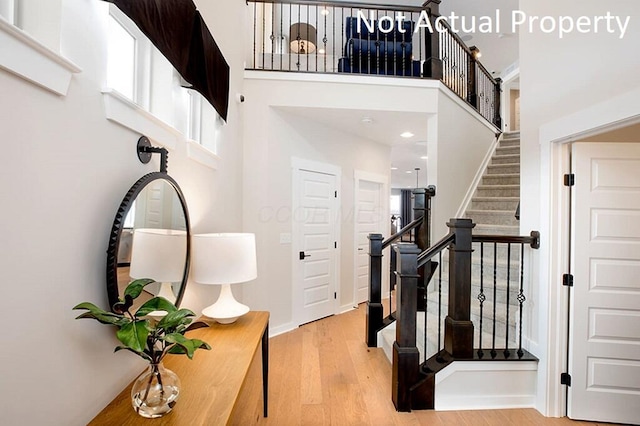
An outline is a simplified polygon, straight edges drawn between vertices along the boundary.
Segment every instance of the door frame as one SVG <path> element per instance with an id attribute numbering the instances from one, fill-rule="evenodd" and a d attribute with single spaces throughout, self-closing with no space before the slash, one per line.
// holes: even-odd
<path id="1" fill-rule="evenodd" d="M 302 273 L 301 264 L 298 260 L 297 256 L 300 250 L 300 231 L 297 225 L 296 214 L 300 204 L 299 195 L 300 189 L 300 171 L 307 171 L 335 176 L 335 185 L 337 193 L 336 201 L 336 216 L 334 220 L 333 237 L 338 244 L 335 251 L 334 274 L 335 279 L 334 288 L 336 295 L 332 305 L 332 315 L 339 313 L 338 309 L 341 298 L 340 271 L 341 247 L 340 241 L 341 229 L 340 213 L 342 205 L 341 200 L 341 167 L 332 164 L 292 157 L 291 161 L 292 191 L 292 227 L 291 231 L 292 237 L 291 251 L 292 267 L 292 320 L 295 327 L 301 326 L 302 322 L 301 302 L 302 298 L 301 292 L 296 283 L 300 282 Z"/>
<path id="2" fill-rule="evenodd" d="M 540 146 L 540 231 L 543 236 L 547 235 L 546 244 L 541 244 L 538 270 L 534 272 L 538 279 L 538 331 L 539 337 L 538 342 L 532 344 L 532 349 L 540 354 L 538 382 L 537 409 L 550 418 L 566 416 L 566 387 L 560 383 L 560 375 L 567 370 L 569 298 L 567 289 L 562 284 L 562 275 L 568 272 L 570 253 L 570 198 L 568 188 L 563 185 L 563 175 L 571 172 L 570 160 L 571 142 L 640 123 L 640 114 L 636 105 L 640 89 L 577 112 L 541 126 L 538 134 Z M 548 305 L 543 304 L 542 300 L 548 300 Z"/>
<path id="3" fill-rule="evenodd" d="M 354 195 L 353 235 L 354 241 L 353 246 L 354 250 L 353 259 L 353 295 L 352 304 L 354 308 L 357 307 L 357 266 L 358 254 L 357 250 L 358 242 L 357 227 L 358 191 L 360 181 L 367 181 L 381 184 L 380 190 L 382 213 L 383 217 L 390 218 L 389 210 L 390 198 L 389 180 L 388 176 L 359 170 L 354 170 Z M 389 275 L 382 273 L 382 295 L 389 291 Z M 389 271 L 389 256 L 383 258 L 383 262 L 382 271 Z M 390 233 L 389 229 L 387 233 L 383 233 L 383 238 Z"/>

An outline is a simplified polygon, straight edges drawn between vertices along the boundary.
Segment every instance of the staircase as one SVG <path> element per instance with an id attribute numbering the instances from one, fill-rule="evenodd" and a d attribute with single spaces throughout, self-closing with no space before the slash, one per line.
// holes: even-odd
<path id="1" fill-rule="evenodd" d="M 490 164 L 485 172 L 473 198 L 470 207 L 466 212 L 466 217 L 471 218 L 476 225 L 474 229 L 474 234 L 512 235 L 519 235 L 519 224 L 515 217 L 515 213 L 519 202 L 520 182 L 520 132 L 511 132 L 504 134 L 502 139 L 493 156 Z"/>

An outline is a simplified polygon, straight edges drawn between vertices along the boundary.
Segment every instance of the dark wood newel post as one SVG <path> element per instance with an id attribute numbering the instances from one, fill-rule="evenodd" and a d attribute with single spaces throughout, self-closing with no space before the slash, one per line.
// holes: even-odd
<path id="1" fill-rule="evenodd" d="M 423 77 L 441 80 L 443 77 L 443 65 L 442 58 L 440 58 L 440 34 L 436 28 L 436 19 L 440 16 L 439 7 L 441 0 L 430 0 L 422 4 L 428 14 L 431 25 L 434 30 L 432 34 L 427 28 L 425 31 L 425 57 L 426 59 L 423 65 Z"/>
<path id="2" fill-rule="evenodd" d="M 377 332 L 383 327 L 382 285 L 381 281 L 382 273 L 382 248 L 383 238 L 381 234 L 369 234 L 369 254 L 370 258 L 369 265 L 369 293 L 366 312 L 366 341 L 368 347 L 377 347 Z"/>
<path id="3" fill-rule="evenodd" d="M 499 77 L 495 79 L 494 106 L 494 124 L 500 129 L 502 129 L 501 108 L 501 95 L 502 91 L 501 86 L 502 81 Z"/>
<path id="4" fill-rule="evenodd" d="M 411 387 L 416 383 L 419 373 L 419 354 L 416 344 L 416 321 L 417 307 L 415 302 L 417 293 L 417 285 L 419 277 L 417 273 L 417 257 L 421 250 L 414 244 L 400 243 L 394 247 L 397 254 L 398 270 L 397 268 L 398 284 L 396 289 L 397 309 L 396 340 L 393 346 L 392 399 L 396 409 L 400 411 L 411 411 Z"/>
<path id="5" fill-rule="evenodd" d="M 447 225 L 455 236 L 454 242 L 449 247 L 449 306 L 448 314 L 445 320 L 445 350 L 455 358 L 462 359 L 473 359 L 473 344 L 474 326 L 470 319 L 471 303 L 471 270 L 472 240 L 472 230 L 475 225 L 470 219 L 450 219 Z"/>

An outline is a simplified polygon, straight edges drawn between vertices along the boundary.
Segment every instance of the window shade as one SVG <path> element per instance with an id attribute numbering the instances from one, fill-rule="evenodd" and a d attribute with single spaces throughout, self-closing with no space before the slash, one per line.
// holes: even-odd
<path id="1" fill-rule="evenodd" d="M 192 0 L 105 0 L 115 5 L 132 20 L 192 87 L 206 98 L 226 122 L 227 118 L 229 94 L 229 66 Z"/>

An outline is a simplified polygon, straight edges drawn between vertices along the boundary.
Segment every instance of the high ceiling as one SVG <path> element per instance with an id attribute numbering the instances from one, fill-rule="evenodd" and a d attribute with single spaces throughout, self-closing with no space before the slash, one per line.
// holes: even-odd
<path id="1" fill-rule="evenodd" d="M 391 187 L 396 188 L 416 187 L 416 168 L 421 169 L 418 173 L 419 185 L 426 185 L 426 169 L 427 161 L 423 158 L 428 156 L 426 140 L 427 129 L 425 114 L 413 114 L 404 112 L 356 110 L 339 110 L 316 108 L 297 108 L 291 112 L 352 135 L 392 146 L 391 165 Z M 511 11 L 518 9 L 518 0 L 442 0 L 440 7 L 441 16 L 449 16 L 452 12 L 459 17 L 464 17 L 470 23 L 473 16 L 477 19 L 483 16 L 491 16 L 495 22 L 496 10 L 500 10 L 501 20 L 501 31 L 484 34 L 478 32 L 457 34 L 470 46 L 475 45 L 482 51 L 481 61 L 487 70 L 497 77 L 518 59 L 518 36 L 509 31 Z M 421 6 L 424 0 L 350 0 L 350 2 L 404 6 Z M 411 131 L 415 135 L 407 140 L 398 136 L 404 131 Z M 362 121 L 367 118 L 371 119 L 370 124 Z"/>

